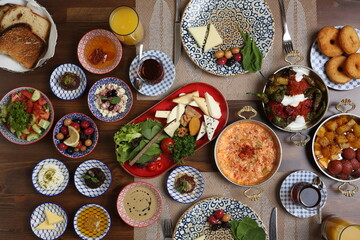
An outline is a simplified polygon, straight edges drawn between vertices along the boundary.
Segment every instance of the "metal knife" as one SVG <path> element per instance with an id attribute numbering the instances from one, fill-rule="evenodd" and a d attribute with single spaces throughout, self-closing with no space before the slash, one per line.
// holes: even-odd
<path id="1" fill-rule="evenodd" d="M 180 7 L 181 0 L 174 0 L 176 1 L 175 12 L 174 34 L 173 55 L 173 61 L 176 66 L 181 54 L 181 45 L 180 26 Z"/>
<path id="2" fill-rule="evenodd" d="M 279 239 L 277 237 L 277 208 L 275 208 L 277 207 L 273 208 L 270 219 L 270 232 L 269 230 L 270 234 L 269 233 L 270 237 L 269 239 L 271 240 L 275 240 Z"/>

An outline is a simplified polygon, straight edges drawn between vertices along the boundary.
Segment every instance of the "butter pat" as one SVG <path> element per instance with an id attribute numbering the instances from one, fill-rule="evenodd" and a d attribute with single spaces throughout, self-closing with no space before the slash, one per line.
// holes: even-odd
<path id="1" fill-rule="evenodd" d="M 192 27 L 188 28 L 188 30 L 192 36 L 196 41 L 199 47 L 202 48 L 206 36 L 207 26 L 201 26 L 197 27 Z"/>
<path id="2" fill-rule="evenodd" d="M 204 52 L 205 52 L 213 48 L 214 47 L 223 43 L 223 41 L 221 37 L 213 24 L 210 24 L 209 31 L 206 43 L 204 47 Z"/>
<path id="3" fill-rule="evenodd" d="M 46 217 L 46 221 L 47 219 L 48 224 L 53 225 L 51 224 L 56 224 L 64 221 L 64 218 L 55 214 L 48 210 L 45 210 L 44 212 Z"/>

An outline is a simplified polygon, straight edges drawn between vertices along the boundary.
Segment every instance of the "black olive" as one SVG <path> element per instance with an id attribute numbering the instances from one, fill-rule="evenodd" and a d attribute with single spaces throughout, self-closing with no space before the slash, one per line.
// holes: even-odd
<path id="1" fill-rule="evenodd" d="M 110 106 L 108 108 L 109 111 L 112 111 L 114 109 L 115 105 L 116 104 L 110 104 Z"/>
<path id="2" fill-rule="evenodd" d="M 215 225 L 211 225 L 211 229 L 212 231 L 216 231 L 220 229 L 221 227 L 221 225 L 219 224 L 213 224 Z"/>
<path id="3" fill-rule="evenodd" d="M 74 148 L 72 147 L 68 147 L 66 150 L 67 153 L 71 155 L 72 154 L 74 153 Z"/>
<path id="4" fill-rule="evenodd" d="M 235 64 L 235 61 L 232 57 L 230 60 L 229 58 L 225 64 L 229 67 L 230 67 Z"/>
<path id="5" fill-rule="evenodd" d="M 222 222 L 221 225 L 221 227 L 229 229 L 231 228 L 231 226 L 230 222 Z"/>
<path id="6" fill-rule="evenodd" d="M 87 139 L 87 135 L 82 132 L 80 134 L 80 140 L 82 141 Z"/>
<path id="7" fill-rule="evenodd" d="M 112 91 L 111 89 L 111 97 L 113 97 L 117 96 L 117 91 L 113 89 Z"/>
<path id="8" fill-rule="evenodd" d="M 79 123 L 80 125 L 81 121 L 80 119 L 76 119 L 72 121 L 78 123 Z"/>
<path id="9" fill-rule="evenodd" d="M 108 98 L 112 97 L 111 92 L 112 91 L 107 91 L 106 93 L 106 97 L 108 97 Z"/>

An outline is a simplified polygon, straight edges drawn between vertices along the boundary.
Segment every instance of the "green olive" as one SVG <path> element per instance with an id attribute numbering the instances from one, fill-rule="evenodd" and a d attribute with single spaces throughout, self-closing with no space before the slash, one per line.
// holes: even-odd
<path id="1" fill-rule="evenodd" d="M 64 121 L 64 125 L 67 126 L 69 126 L 72 122 L 73 121 L 69 118 L 66 118 Z"/>
<path id="2" fill-rule="evenodd" d="M 214 54 L 215 58 L 217 58 L 218 59 L 223 57 L 224 55 L 224 51 L 220 50 L 216 51 Z"/>
<path id="3" fill-rule="evenodd" d="M 240 52 L 240 48 L 236 47 L 235 47 L 231 48 L 231 50 L 232 54 L 236 54 Z"/>
<path id="4" fill-rule="evenodd" d="M 225 58 L 229 59 L 233 57 L 231 56 L 233 56 L 231 51 L 229 50 L 228 49 L 225 53 Z"/>
<path id="5" fill-rule="evenodd" d="M 231 218 L 231 215 L 227 214 L 224 214 L 222 218 L 221 219 L 222 222 L 229 222 Z"/>
<path id="6" fill-rule="evenodd" d="M 64 139 L 64 134 L 60 132 L 56 135 L 56 139 L 60 140 Z"/>

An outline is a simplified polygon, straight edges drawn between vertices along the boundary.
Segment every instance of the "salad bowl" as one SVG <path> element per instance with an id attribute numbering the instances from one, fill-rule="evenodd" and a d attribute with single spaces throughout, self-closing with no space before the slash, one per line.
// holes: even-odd
<path id="1" fill-rule="evenodd" d="M 28 145 L 36 142 L 42 139 L 50 130 L 54 120 L 54 108 L 49 98 L 43 92 L 31 87 L 19 87 L 8 92 L 0 101 L 0 132 L 10 142 L 20 145 Z"/>

